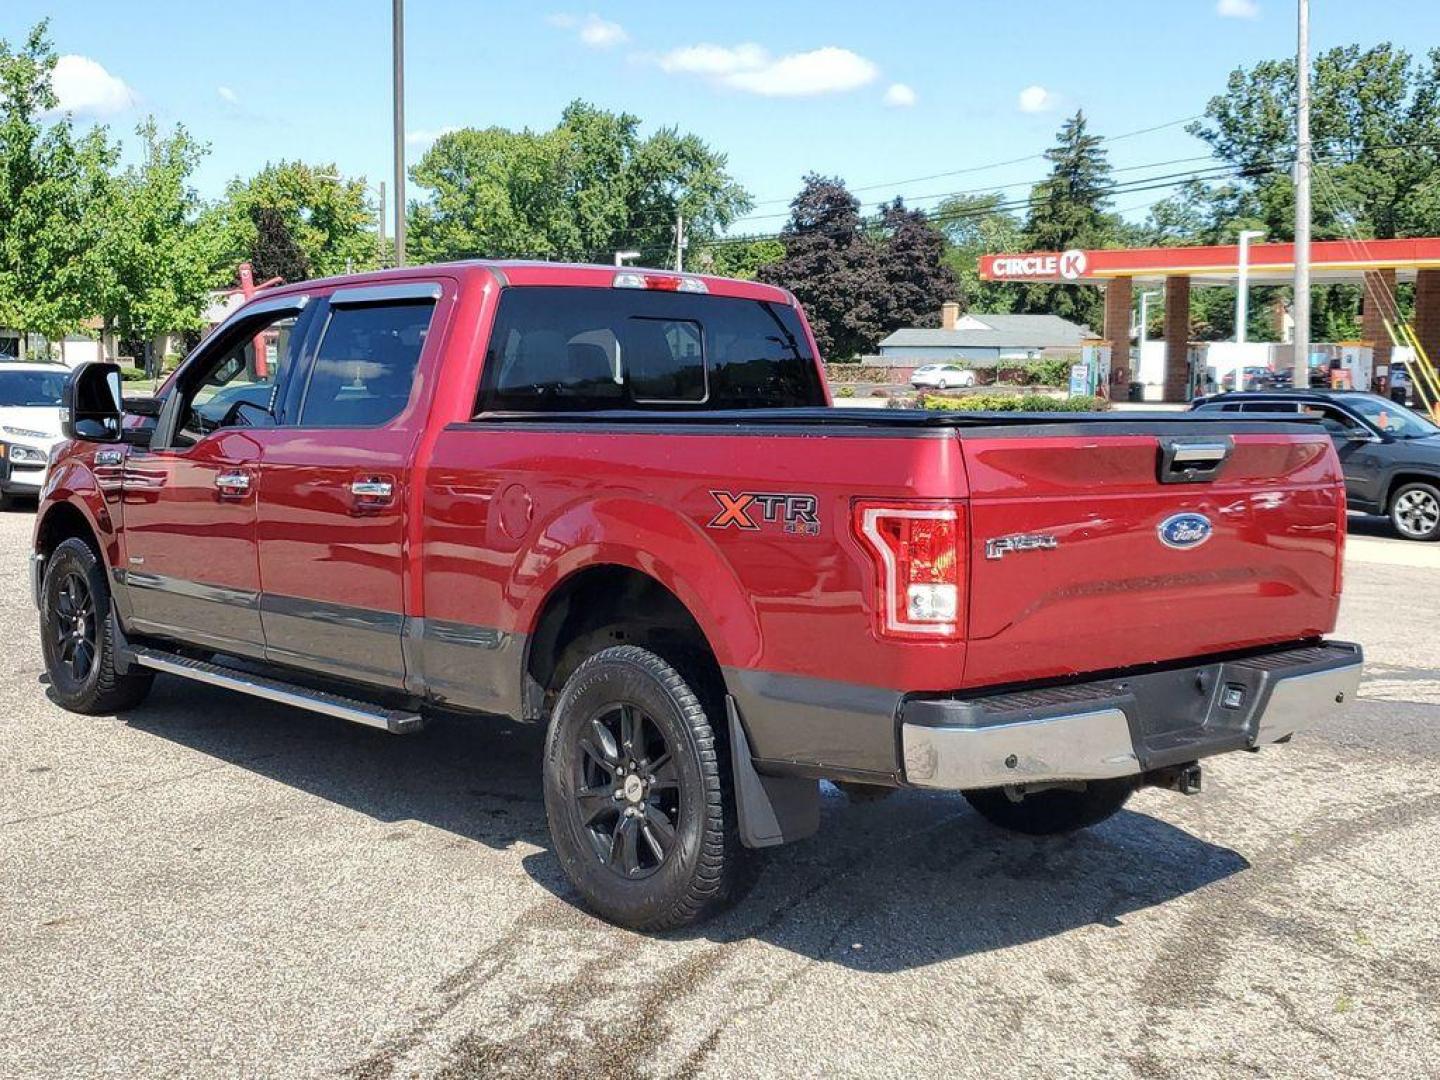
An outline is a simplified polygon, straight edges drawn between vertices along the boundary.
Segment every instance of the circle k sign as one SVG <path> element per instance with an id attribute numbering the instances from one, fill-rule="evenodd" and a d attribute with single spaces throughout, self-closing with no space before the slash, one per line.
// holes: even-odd
<path id="1" fill-rule="evenodd" d="M 998 256 L 993 258 L 990 268 L 990 276 L 997 278 L 1061 278 L 1065 280 L 1076 280 L 1084 276 L 1088 267 L 1088 259 L 1084 250 L 1072 249 L 1059 253 L 1043 253 L 1014 256 Z"/>

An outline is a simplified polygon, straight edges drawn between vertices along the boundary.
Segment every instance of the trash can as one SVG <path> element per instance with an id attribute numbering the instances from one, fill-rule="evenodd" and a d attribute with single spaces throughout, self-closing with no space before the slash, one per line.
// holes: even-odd
<path id="1" fill-rule="evenodd" d="M 1130 382 L 1128 389 L 1127 401 L 1134 403 L 1144 402 L 1144 384 L 1140 382 Z"/>

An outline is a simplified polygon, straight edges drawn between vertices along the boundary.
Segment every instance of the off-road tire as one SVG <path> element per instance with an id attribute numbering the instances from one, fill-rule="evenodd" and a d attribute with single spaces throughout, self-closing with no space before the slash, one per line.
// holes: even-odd
<path id="1" fill-rule="evenodd" d="M 1440 539 L 1440 487 L 1431 483 L 1417 481 L 1401 485 L 1392 495 L 1388 512 L 1393 526 L 1403 539 L 1429 542 Z"/>
<path id="2" fill-rule="evenodd" d="M 708 712 L 692 685 L 664 659 L 640 646 L 618 645 L 601 650 L 581 664 L 565 683 L 549 720 L 544 759 L 544 797 L 552 842 L 563 869 L 589 908 L 608 921 L 635 930 L 662 931 L 699 923 L 740 898 L 753 881 L 756 858 L 739 840 L 728 745 L 716 701 Z M 611 724 L 622 705 L 630 708 L 641 730 L 663 738 L 671 763 L 652 775 L 618 741 L 605 744 L 595 733 L 594 723 Z M 659 858 L 642 831 L 651 823 L 651 801 L 631 803 L 616 778 L 615 767 L 651 777 L 657 809 L 672 828 L 666 853 Z M 629 870 L 618 846 L 609 848 L 604 833 L 612 809 L 619 832 L 622 813 L 636 811 L 637 847 L 642 844 L 656 865 Z M 663 828 L 658 821 L 651 836 L 663 839 Z M 614 795 L 603 794 L 615 782 Z"/>
<path id="3" fill-rule="evenodd" d="M 93 715 L 106 715 L 136 707 L 146 698 L 153 684 L 153 673 L 137 668 L 121 675 L 115 668 L 115 625 L 112 617 L 111 596 L 104 567 L 85 541 L 74 537 L 61 543 L 47 561 L 42 588 L 41 642 L 52 698 L 68 711 Z M 83 591 L 89 601 L 68 614 L 61 610 L 73 605 L 71 597 Z M 75 649 L 87 650 L 90 658 L 81 671 L 76 669 Z M 73 580 L 75 589 L 62 601 L 62 595 Z"/>
<path id="4" fill-rule="evenodd" d="M 976 811 L 992 824 L 1011 831 L 1038 836 L 1068 833 L 1100 823 L 1120 811 L 1136 787 L 1133 777 L 1089 782 L 1083 790 L 1052 788 L 1029 794 L 1017 802 L 1002 788 L 998 788 L 964 792 L 965 797 Z"/>

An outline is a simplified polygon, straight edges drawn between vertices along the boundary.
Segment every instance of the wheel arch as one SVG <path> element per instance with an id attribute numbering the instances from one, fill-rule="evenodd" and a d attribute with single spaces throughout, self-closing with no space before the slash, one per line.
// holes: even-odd
<path id="1" fill-rule="evenodd" d="M 557 581 L 547 592 L 526 641 L 522 662 L 523 676 L 522 708 L 526 719 L 544 719 L 569 674 L 589 655 L 611 645 L 636 644 L 651 650 L 714 693 L 723 693 L 723 679 L 717 654 L 706 631 L 690 607 L 660 579 L 635 566 L 617 562 L 597 562 L 581 567 Z"/>
<path id="2" fill-rule="evenodd" d="M 1424 483 L 1440 488 L 1440 472 L 1428 472 L 1412 466 L 1399 468 L 1388 478 L 1383 504 L 1385 512 L 1389 513 L 1394 495 L 1403 486 L 1410 483 Z"/>

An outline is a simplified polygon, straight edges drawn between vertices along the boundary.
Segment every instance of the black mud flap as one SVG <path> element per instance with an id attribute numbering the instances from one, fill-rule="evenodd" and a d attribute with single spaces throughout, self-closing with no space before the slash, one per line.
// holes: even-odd
<path id="1" fill-rule="evenodd" d="M 733 698 L 727 695 L 726 700 L 740 837 L 743 844 L 751 849 L 775 846 L 809 837 L 819 829 L 819 782 L 812 779 L 761 775 L 755 768 L 749 744 Z"/>

